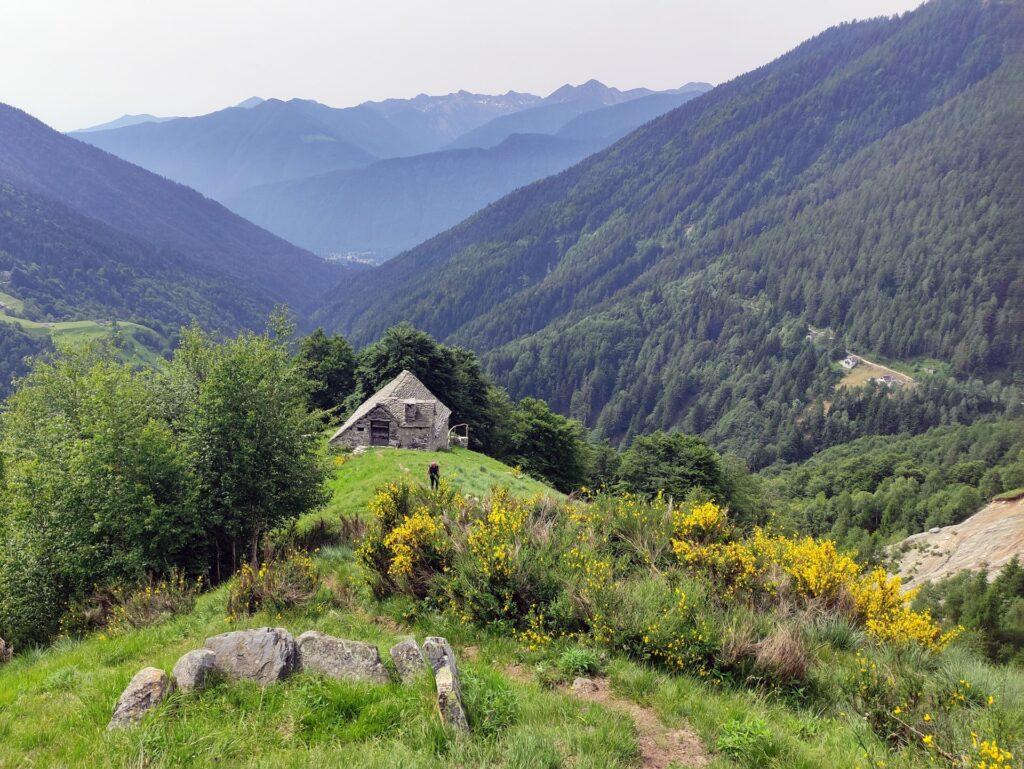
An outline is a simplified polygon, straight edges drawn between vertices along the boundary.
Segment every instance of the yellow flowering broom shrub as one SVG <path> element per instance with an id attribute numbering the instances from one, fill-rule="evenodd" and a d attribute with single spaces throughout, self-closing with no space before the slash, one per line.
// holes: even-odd
<path id="1" fill-rule="evenodd" d="M 275 613 L 306 606 L 315 600 L 321 584 L 321 575 L 313 559 L 307 553 L 293 552 L 283 558 L 265 561 L 255 569 L 247 564 L 242 567 L 229 584 L 227 605 L 227 616 L 231 621 L 264 610 Z"/>
<path id="2" fill-rule="evenodd" d="M 707 576 L 728 597 L 739 595 L 762 600 L 776 597 L 782 586 L 805 605 L 840 611 L 857 621 L 875 641 L 897 645 L 914 644 L 936 651 L 943 649 L 957 634 L 957 630 L 944 633 L 928 612 L 916 612 L 910 606 L 914 593 L 904 593 L 899 577 L 890 577 L 880 568 L 864 574 L 861 566 L 849 555 L 839 552 L 833 542 L 809 537 L 793 538 L 771 534 L 757 528 L 749 538 L 728 541 L 729 527 L 725 510 L 711 502 L 681 511 L 676 519 L 672 547 L 680 563 L 690 570 Z"/>
<path id="3" fill-rule="evenodd" d="M 466 502 L 443 480 L 440 488 L 435 494 L 405 483 L 392 483 L 380 488 L 370 502 L 371 521 L 356 556 L 368 571 L 372 591 L 378 599 L 401 594 L 420 600 L 430 595 L 435 577 L 447 569 L 452 556 L 451 537 L 445 514 L 455 515 Z"/>

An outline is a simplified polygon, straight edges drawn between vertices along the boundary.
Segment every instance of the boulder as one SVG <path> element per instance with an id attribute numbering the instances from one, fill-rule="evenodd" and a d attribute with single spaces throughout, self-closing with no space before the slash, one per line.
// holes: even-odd
<path id="1" fill-rule="evenodd" d="M 435 679 L 438 708 L 442 721 L 457 732 L 468 733 L 469 726 L 465 711 L 462 703 L 461 690 L 458 674 L 453 665 L 446 663 L 435 671 Z"/>
<path id="2" fill-rule="evenodd" d="M 409 638 L 398 643 L 390 649 L 390 655 L 403 683 L 411 683 L 427 668 L 423 653 L 414 638 Z"/>
<path id="3" fill-rule="evenodd" d="M 578 677 L 574 679 L 570 690 L 577 695 L 592 693 L 598 691 L 598 685 L 593 679 L 585 677 Z"/>
<path id="4" fill-rule="evenodd" d="M 448 663 L 451 666 L 456 677 L 458 672 L 454 650 L 444 637 L 427 637 L 424 642 L 423 646 L 423 650 L 435 673 L 443 666 Z"/>
<path id="5" fill-rule="evenodd" d="M 265 685 L 284 679 L 295 670 L 297 665 L 296 642 L 289 632 L 282 628 L 263 627 L 254 629 L 230 632 L 208 638 L 204 647 L 214 653 L 216 669 L 231 679 L 251 679 Z"/>
<path id="6" fill-rule="evenodd" d="M 138 672 L 131 680 L 120 696 L 107 729 L 122 728 L 136 723 L 149 711 L 161 703 L 172 692 L 173 684 L 164 671 L 153 667 L 147 667 Z"/>
<path id="7" fill-rule="evenodd" d="M 373 645 L 366 643 L 333 637 L 318 631 L 307 631 L 298 637 L 298 648 L 299 664 L 304 671 L 321 673 L 333 678 L 382 684 L 390 683 L 391 679 L 390 674 L 383 664 L 378 649 Z"/>
<path id="8" fill-rule="evenodd" d="M 199 691 L 205 688 L 211 675 L 216 669 L 216 654 L 208 649 L 198 649 L 185 653 L 176 663 L 172 672 L 172 677 L 178 689 L 183 692 Z"/>

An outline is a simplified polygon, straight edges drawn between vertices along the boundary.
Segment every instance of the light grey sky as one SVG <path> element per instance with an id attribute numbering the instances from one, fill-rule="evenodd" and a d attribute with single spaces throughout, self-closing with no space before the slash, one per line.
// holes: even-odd
<path id="1" fill-rule="evenodd" d="M 765 63 L 825 28 L 842 21 L 902 12 L 920 5 L 920 0 L 523 0 L 497 3 L 487 0 L 35 0 L 0 0 L 0 100 L 18 106 L 63 131 L 88 126 L 128 113 L 183 115 L 207 113 L 249 97 L 310 98 L 338 107 L 373 99 L 466 90 L 494 93 L 511 89 L 546 94 L 565 82 L 579 83 L 593 77 L 613 86 L 669 88 L 695 79 L 718 83 Z"/>

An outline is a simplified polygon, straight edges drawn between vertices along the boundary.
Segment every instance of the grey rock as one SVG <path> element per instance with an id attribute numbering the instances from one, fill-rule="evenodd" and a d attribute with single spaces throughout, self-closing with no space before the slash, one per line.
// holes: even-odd
<path id="1" fill-rule="evenodd" d="M 169 695 L 173 688 L 172 682 L 163 670 L 151 667 L 147 667 L 138 672 L 131 680 L 120 696 L 108 726 L 109 730 L 129 726 L 139 721 L 150 710 L 156 707 Z"/>
<path id="2" fill-rule="evenodd" d="M 339 679 L 385 684 L 391 681 L 390 675 L 383 664 L 378 650 L 374 645 L 330 636 L 318 631 L 308 631 L 299 636 L 298 641 L 299 664 L 304 671 L 317 672 Z"/>
<path id="3" fill-rule="evenodd" d="M 390 655 L 403 683 L 409 683 L 416 679 L 426 668 L 426 663 L 422 651 L 414 639 L 410 638 L 400 642 L 390 649 Z"/>
<path id="4" fill-rule="evenodd" d="M 295 640 L 286 629 L 264 627 L 254 629 L 230 632 L 208 638 L 205 643 L 206 648 L 214 653 L 216 669 L 232 679 L 251 679 L 266 685 L 285 678 L 296 669 L 297 653 Z"/>
<path id="5" fill-rule="evenodd" d="M 462 702 L 460 681 L 457 672 L 452 665 L 446 663 L 435 671 L 435 679 L 438 708 L 441 718 L 444 723 L 458 732 L 467 733 L 470 729 Z"/>
<path id="6" fill-rule="evenodd" d="M 572 691 L 577 694 L 582 694 L 591 693 L 597 691 L 598 689 L 596 682 L 589 678 L 585 677 L 576 677 L 573 682 L 571 688 Z"/>
<path id="7" fill-rule="evenodd" d="M 13 656 L 13 647 L 5 642 L 3 638 L 0 638 L 0 665 L 10 661 Z"/>
<path id="8" fill-rule="evenodd" d="M 185 653 L 176 663 L 172 672 L 172 677 L 178 689 L 183 692 L 199 691 L 205 688 L 211 675 L 216 669 L 216 654 L 208 649 L 198 649 Z"/>
<path id="9" fill-rule="evenodd" d="M 458 677 L 458 670 L 454 650 L 444 637 L 427 637 L 424 642 L 423 646 L 423 650 L 435 673 L 444 665 L 448 664 L 452 667 L 454 675 Z"/>

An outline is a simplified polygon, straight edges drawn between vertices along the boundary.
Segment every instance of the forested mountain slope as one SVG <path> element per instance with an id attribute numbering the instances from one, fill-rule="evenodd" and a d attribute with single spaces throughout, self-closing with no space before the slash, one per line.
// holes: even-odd
<path id="1" fill-rule="evenodd" d="M 793 428 L 808 402 L 831 391 L 831 355 L 842 350 L 839 342 L 896 358 L 928 356 L 951 361 L 958 374 L 1003 378 L 1021 370 L 1024 359 L 1021 261 L 1024 174 L 1020 3 L 936 0 L 902 17 L 851 23 L 830 29 L 777 60 L 687 103 L 570 170 L 512 194 L 458 226 L 349 284 L 320 317 L 362 342 L 400 319 L 483 352 L 491 369 L 516 395 L 538 394 L 616 439 L 661 426 L 706 432 L 719 444 L 742 450 Z M 821 349 L 805 338 L 807 324 L 832 327 L 840 336 L 832 349 Z"/>
<path id="2" fill-rule="evenodd" d="M 168 332 L 195 317 L 209 327 L 227 329 L 261 325 L 274 304 L 285 302 L 301 312 L 309 308 L 327 283 L 340 277 L 342 270 L 266 232 L 195 192 L 56 132 L 18 109 L 0 104 L 0 270 L 11 272 L 5 291 L 26 302 L 27 314 L 35 319 L 110 317 L 139 320 Z"/>

